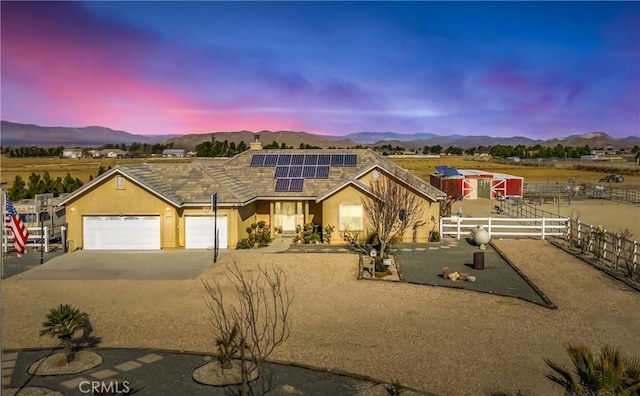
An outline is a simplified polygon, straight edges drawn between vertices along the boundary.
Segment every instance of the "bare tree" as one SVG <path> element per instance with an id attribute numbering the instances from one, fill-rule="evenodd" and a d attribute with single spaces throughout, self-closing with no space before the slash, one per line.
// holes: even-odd
<path id="1" fill-rule="evenodd" d="M 220 363 L 223 368 L 230 363 L 231 358 L 239 353 L 241 368 L 241 395 L 249 394 L 248 378 L 252 370 L 259 370 L 261 365 L 274 350 L 288 339 L 290 332 L 289 308 L 293 300 L 293 291 L 287 285 L 285 272 L 280 268 L 276 267 L 268 269 L 259 266 L 257 276 L 245 275 L 234 261 L 233 265 L 227 266 L 229 273 L 228 279 L 232 286 L 234 293 L 229 300 L 224 299 L 223 286 L 217 281 L 203 282 L 207 295 L 205 299 L 211 315 L 211 321 L 216 338 Z"/>
<path id="2" fill-rule="evenodd" d="M 395 236 L 404 234 L 406 230 L 412 227 L 421 220 L 424 212 L 423 200 L 417 195 L 406 188 L 386 177 L 381 177 L 377 180 L 372 180 L 371 185 L 373 196 L 369 197 L 363 199 L 363 207 L 370 225 L 376 233 L 381 245 L 380 248 L 382 254 L 390 242 Z"/>

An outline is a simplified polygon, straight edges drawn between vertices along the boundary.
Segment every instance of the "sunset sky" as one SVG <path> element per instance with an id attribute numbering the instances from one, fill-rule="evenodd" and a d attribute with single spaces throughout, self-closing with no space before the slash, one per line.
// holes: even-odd
<path id="1" fill-rule="evenodd" d="M 364 131 L 504 136 L 555 137 L 601 131 L 616 137 L 640 136 L 640 2 L 134 2 L 1 2 L 1 119 L 47 126 L 80 126 L 98 125 L 138 134 L 195 133 L 243 130 L 292 130 L 335 135 Z"/>

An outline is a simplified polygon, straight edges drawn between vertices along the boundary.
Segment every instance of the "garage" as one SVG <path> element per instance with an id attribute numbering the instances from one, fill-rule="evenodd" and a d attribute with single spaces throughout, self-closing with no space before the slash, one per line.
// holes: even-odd
<path id="1" fill-rule="evenodd" d="M 160 216 L 83 216 L 83 247 L 87 250 L 158 250 L 161 248 L 160 231 Z"/>
<path id="2" fill-rule="evenodd" d="M 213 233 L 214 225 L 214 216 L 185 216 L 185 249 L 212 249 L 214 245 Z M 228 227 L 227 216 L 217 216 L 218 240 L 218 247 L 222 249 L 227 248 L 227 243 Z"/>

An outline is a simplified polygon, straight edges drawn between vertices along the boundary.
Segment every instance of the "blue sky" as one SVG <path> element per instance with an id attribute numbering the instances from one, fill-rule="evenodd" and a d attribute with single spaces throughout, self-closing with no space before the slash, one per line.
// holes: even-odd
<path id="1" fill-rule="evenodd" d="M 44 125 L 78 126 L 99 125 L 141 134 L 194 133 L 241 130 L 294 130 L 337 135 L 361 131 L 428 132 L 445 135 L 456 134 L 547 138 L 601 131 L 620 137 L 640 135 L 640 2 L 143 2 L 71 2 L 23 3 L 2 2 L 2 119 Z"/>

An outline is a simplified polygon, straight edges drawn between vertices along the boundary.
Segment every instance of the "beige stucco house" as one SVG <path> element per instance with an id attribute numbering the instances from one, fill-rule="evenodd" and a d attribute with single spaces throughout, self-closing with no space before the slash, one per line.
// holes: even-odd
<path id="1" fill-rule="evenodd" d="M 214 222 L 218 232 L 218 247 L 234 248 L 239 239 L 247 237 L 246 230 L 253 222 L 266 221 L 273 235 L 294 233 L 299 226 L 309 223 L 335 226 L 331 243 L 342 243 L 344 230 L 358 231 L 362 238 L 368 236 L 367 223 L 362 205 L 363 198 L 371 194 L 370 184 L 373 179 L 389 178 L 405 187 L 424 200 L 424 226 L 417 229 L 416 241 L 428 241 L 429 231 L 439 223 L 439 203 L 447 195 L 371 150 L 262 150 L 259 142 L 253 142 L 250 149 L 230 159 L 198 159 L 188 164 L 141 164 L 115 167 L 64 199 L 68 226 L 67 241 L 69 249 L 137 250 L 187 248 L 211 248 L 214 243 Z M 217 193 L 217 218 L 212 210 L 211 195 Z M 406 242 L 415 239 L 412 229 L 405 237 Z"/>

